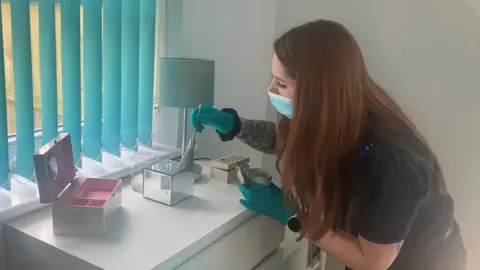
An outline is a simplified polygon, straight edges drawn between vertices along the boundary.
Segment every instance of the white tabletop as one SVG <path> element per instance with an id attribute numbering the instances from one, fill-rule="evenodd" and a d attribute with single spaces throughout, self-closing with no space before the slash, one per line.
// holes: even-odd
<path id="1" fill-rule="evenodd" d="M 245 209 L 238 201 L 241 197 L 238 187 L 215 180 L 209 179 L 204 174 L 204 179 L 196 184 L 193 196 L 174 206 L 168 206 L 142 198 L 141 194 L 135 192 L 128 186 L 124 188 L 122 196 L 123 211 L 118 215 L 118 219 L 105 238 L 78 238 L 53 236 L 52 229 L 51 208 L 49 207 L 12 221 L 8 225 L 28 235 L 103 269 L 136 269 L 141 270 L 154 268 L 159 269 L 172 269 L 193 256 L 247 220 L 255 214 Z M 204 165 L 204 172 L 208 173 L 208 168 Z"/>

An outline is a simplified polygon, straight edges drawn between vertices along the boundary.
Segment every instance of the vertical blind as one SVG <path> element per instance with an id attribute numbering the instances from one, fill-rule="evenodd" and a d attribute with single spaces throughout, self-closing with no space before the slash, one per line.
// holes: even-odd
<path id="1" fill-rule="evenodd" d="M 82 155 L 100 162 L 102 151 L 119 156 L 121 145 L 132 150 L 137 150 L 138 143 L 151 145 L 155 55 L 156 41 L 155 37 L 157 24 L 155 0 L 10 0 L 11 41 L 12 45 L 16 134 L 16 160 L 15 173 L 34 182 L 33 156 L 35 149 L 35 142 L 32 69 L 32 45 L 30 15 L 32 3 L 38 5 L 39 57 L 40 77 L 42 142 L 46 143 L 54 138 L 58 131 L 58 97 L 62 95 L 63 119 L 63 131 L 71 134 L 74 157 L 77 166 L 81 166 Z M 0 186 L 9 190 L 9 150 L 8 143 L 9 137 L 7 125 L 5 63 L 3 34 L 0 32 Z M 61 69 L 57 69 L 57 41 L 60 37 L 61 47 Z M 59 18 L 55 16 L 58 6 L 60 10 L 61 37 L 57 36 L 56 22 Z M 83 132 L 82 131 L 82 104 L 84 109 Z M 84 105 L 81 100 L 82 90 L 84 95 Z M 0 23 L 4 21 L 0 11 Z M 0 31 L 6 31 L 1 23 Z M 57 88 L 61 88 L 61 93 L 57 93 Z"/>
<path id="2" fill-rule="evenodd" d="M 6 96 L 6 88 L 5 84 L 6 82 L 5 78 L 4 57 L 3 34 L 3 30 L 0 26 L 0 184 L 6 188 L 6 189 L 10 189 L 10 184 L 8 180 L 9 169 L 8 140 L 7 111 Z M 2 14 L 0 11 L 0 22 L 3 22 Z"/>

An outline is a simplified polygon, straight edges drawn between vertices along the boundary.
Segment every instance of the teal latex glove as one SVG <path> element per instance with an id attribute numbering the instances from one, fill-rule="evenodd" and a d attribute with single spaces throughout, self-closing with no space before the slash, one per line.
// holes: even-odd
<path id="1" fill-rule="evenodd" d="M 261 185 L 251 181 L 248 186 L 240 185 L 240 191 L 245 199 L 240 200 L 240 203 L 246 208 L 256 212 L 259 212 L 279 222 L 284 225 L 286 225 L 289 218 L 295 214 L 295 207 L 291 204 L 287 207 L 284 194 L 282 190 L 273 184 L 266 186 Z"/>
<path id="2" fill-rule="evenodd" d="M 234 116 L 228 113 L 223 112 L 213 107 L 209 106 L 202 106 L 200 112 L 198 108 L 193 109 L 190 115 L 190 120 L 192 125 L 198 132 L 202 132 L 206 125 L 207 126 L 215 129 L 219 132 L 223 134 L 230 132 L 234 126 Z"/>

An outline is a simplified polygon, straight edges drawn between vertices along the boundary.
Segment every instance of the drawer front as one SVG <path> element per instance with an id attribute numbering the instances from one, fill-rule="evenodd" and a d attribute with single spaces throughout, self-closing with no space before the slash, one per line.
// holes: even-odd
<path id="1" fill-rule="evenodd" d="M 219 270 L 246 270 L 255 269 L 264 259 L 278 248 L 284 237 L 285 227 L 269 218 L 262 215 L 257 215 L 234 230 L 177 268 L 183 270 L 196 270 L 200 269 Z"/>
<path id="2" fill-rule="evenodd" d="M 252 270 L 287 270 L 286 267 L 285 263 L 283 259 L 283 255 L 282 251 L 283 250 L 277 249 L 260 263 L 260 265 L 259 265 Z"/>
<path id="3" fill-rule="evenodd" d="M 68 254 L 40 241 L 7 226 L 5 226 L 7 253 L 7 269 L 16 270 L 89 270 L 102 270 L 99 268 L 94 266 L 87 262 Z"/>

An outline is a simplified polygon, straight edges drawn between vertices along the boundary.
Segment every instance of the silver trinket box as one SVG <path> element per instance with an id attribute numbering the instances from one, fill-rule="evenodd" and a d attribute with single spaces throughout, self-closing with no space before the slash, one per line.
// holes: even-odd
<path id="1" fill-rule="evenodd" d="M 186 170 L 178 170 L 178 163 L 171 160 L 166 160 L 154 164 L 144 170 L 144 182 L 143 195 L 144 197 L 161 203 L 172 206 L 193 195 L 195 178 L 194 172 Z"/>

